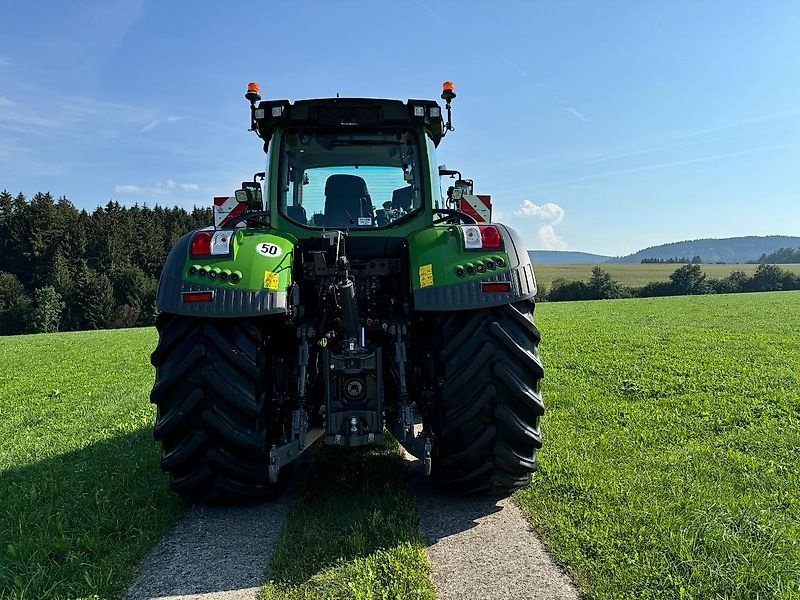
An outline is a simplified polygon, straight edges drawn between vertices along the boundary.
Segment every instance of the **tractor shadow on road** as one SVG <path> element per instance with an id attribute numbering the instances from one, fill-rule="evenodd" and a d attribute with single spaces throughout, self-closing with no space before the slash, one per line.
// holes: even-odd
<path id="1" fill-rule="evenodd" d="M 436 489 L 424 475 L 421 461 L 407 455 L 411 474 L 410 481 L 415 496 L 417 508 L 420 516 L 420 532 L 429 546 L 441 539 L 467 531 L 476 527 L 479 519 L 503 510 L 503 506 L 499 505 L 501 498 L 485 497 L 466 497 L 442 493 Z"/>

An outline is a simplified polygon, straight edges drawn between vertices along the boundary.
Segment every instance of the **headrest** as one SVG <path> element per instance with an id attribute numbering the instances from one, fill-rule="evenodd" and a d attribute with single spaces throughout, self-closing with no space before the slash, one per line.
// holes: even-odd
<path id="1" fill-rule="evenodd" d="M 393 208 L 399 208 L 408 209 L 411 207 L 413 198 L 413 189 L 411 185 L 406 187 L 397 189 L 392 192 L 392 204 Z"/>
<path id="2" fill-rule="evenodd" d="M 343 196 L 364 197 L 368 194 L 367 187 L 365 180 L 358 176 L 343 174 L 336 174 L 328 177 L 325 186 L 325 196 Z"/>

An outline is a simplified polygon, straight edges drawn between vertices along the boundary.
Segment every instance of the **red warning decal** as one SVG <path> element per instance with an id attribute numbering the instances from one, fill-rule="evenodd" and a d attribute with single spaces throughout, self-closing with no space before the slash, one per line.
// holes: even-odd
<path id="1" fill-rule="evenodd" d="M 473 217 L 479 223 L 489 223 L 491 220 L 491 195 L 463 195 L 459 204 L 459 210 Z"/>
<path id="2" fill-rule="evenodd" d="M 214 197 L 214 222 L 216 227 L 220 227 L 232 219 L 245 213 L 245 205 L 236 201 L 236 197 Z"/>

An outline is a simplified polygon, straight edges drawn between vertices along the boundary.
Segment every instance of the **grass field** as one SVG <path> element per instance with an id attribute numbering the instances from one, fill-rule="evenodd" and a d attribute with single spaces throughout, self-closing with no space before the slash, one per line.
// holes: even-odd
<path id="1" fill-rule="evenodd" d="M 545 446 L 533 485 L 515 498 L 590 598 L 800 598 L 800 356 L 800 292 L 769 293 L 544 304 L 537 309 L 546 373 Z M 0 337 L 0 598 L 120 598 L 140 561 L 174 519 L 181 507 L 158 467 L 158 449 L 150 434 L 154 411 L 147 398 L 153 375 L 147 357 L 156 340 L 153 329 Z M 434 597 L 404 464 L 392 445 L 356 453 L 325 447 L 310 458 L 261 599 Z"/>
<path id="2" fill-rule="evenodd" d="M 0 597 L 20 599 L 98 597 L 120 597 L 141 560 L 173 520 L 179 509 L 179 501 L 167 491 L 166 481 L 158 468 L 158 451 L 150 432 L 154 411 L 147 398 L 154 377 L 148 359 L 156 337 L 153 329 L 141 329 L 24 336 L 0 338 L 0 547 Z"/>
<path id="3" fill-rule="evenodd" d="M 639 287 L 654 281 L 666 281 L 673 272 L 682 265 L 678 264 L 605 264 L 597 265 L 611 274 L 613 278 L 619 281 L 625 286 Z M 589 264 L 542 265 L 534 264 L 537 282 L 544 285 L 549 289 L 553 281 L 559 277 L 568 281 L 577 280 L 589 281 L 593 265 Z M 703 271 L 711 278 L 719 279 L 728 276 L 733 270 L 740 270 L 749 275 L 753 274 L 758 266 L 754 264 L 709 264 L 702 266 Z M 800 264 L 779 265 L 784 269 L 796 273 L 800 273 Z"/>
<path id="4" fill-rule="evenodd" d="M 534 484 L 515 497 L 560 560 L 592 598 L 800 598 L 800 296 L 800 292 L 770 293 L 549 304 L 538 307 L 538 320 L 543 332 L 542 354 L 546 369 L 545 446 Z"/>

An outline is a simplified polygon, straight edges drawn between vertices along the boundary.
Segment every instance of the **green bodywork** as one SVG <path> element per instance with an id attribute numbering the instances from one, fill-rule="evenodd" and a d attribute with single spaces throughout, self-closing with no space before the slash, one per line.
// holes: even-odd
<path id="1" fill-rule="evenodd" d="M 488 251 L 464 250 L 460 228 L 452 225 L 435 226 L 415 232 L 409 238 L 409 244 L 412 274 L 411 281 L 414 290 L 460 283 L 490 274 L 497 274 L 507 271 L 509 262 L 507 253 L 503 250 Z M 497 262 L 497 258 L 501 258 L 503 267 L 479 271 L 479 265 L 486 265 L 488 260 L 493 265 Z M 473 269 L 471 274 L 466 272 L 467 265 L 472 265 Z M 465 274 L 459 276 L 455 272 L 461 267 Z"/>
<path id="2" fill-rule="evenodd" d="M 293 250 L 298 241 L 294 236 L 274 229 L 239 229 L 232 240 L 232 252 L 230 256 L 199 258 L 186 258 L 183 280 L 189 283 L 200 283 L 213 287 L 226 287 L 238 289 L 286 291 L 292 282 Z M 490 274 L 498 274 L 508 270 L 508 254 L 504 251 L 476 251 L 464 250 L 459 227 L 449 226 L 433 226 L 416 231 L 408 237 L 409 250 L 412 272 L 412 288 L 416 289 L 455 284 Z M 275 257 L 262 255 L 257 249 L 264 243 L 274 244 L 281 249 L 281 254 Z M 237 283 L 219 278 L 221 272 L 239 273 L 241 279 Z M 500 257 L 503 267 L 481 270 L 479 265 L 488 263 L 494 265 Z M 208 274 L 200 276 L 203 269 L 208 273 L 214 271 L 219 275 L 211 279 Z M 472 273 L 466 272 L 469 265 L 473 266 Z M 195 268 L 194 274 L 189 273 L 191 267 Z M 459 268 L 464 274 L 457 275 Z"/>
<path id="3" fill-rule="evenodd" d="M 231 241 L 231 256 L 199 258 L 187 257 L 183 280 L 190 283 L 200 283 L 214 287 L 224 287 L 238 289 L 284 291 L 291 285 L 294 248 L 298 240 L 291 235 L 275 230 L 261 230 L 240 228 Z M 238 272 L 241 278 L 237 283 L 217 277 L 212 279 L 207 275 L 201 276 L 201 267 L 209 271 L 233 273 Z M 276 256 L 266 256 L 257 250 L 265 243 L 280 247 L 280 254 Z M 191 267 L 195 267 L 195 274 L 189 274 Z"/>

